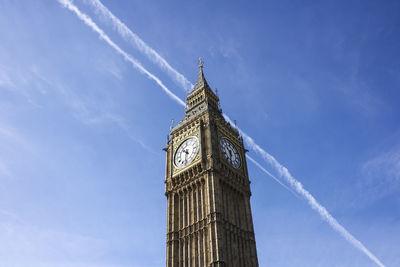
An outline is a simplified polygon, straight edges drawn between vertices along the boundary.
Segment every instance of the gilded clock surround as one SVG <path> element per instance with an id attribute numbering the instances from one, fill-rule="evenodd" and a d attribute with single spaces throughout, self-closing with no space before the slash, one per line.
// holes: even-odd
<path id="1" fill-rule="evenodd" d="M 174 160 L 173 161 L 173 172 L 176 173 L 184 171 L 192 165 L 197 163 L 200 160 L 201 156 L 201 148 L 200 150 L 201 145 L 199 137 L 199 133 L 198 132 L 193 135 L 188 136 L 184 135 L 183 136 L 184 138 L 177 139 L 177 142 L 175 146 L 173 146 L 177 149 L 174 149 L 173 154 L 173 159 L 175 158 L 177 150 L 178 150 L 182 143 L 189 139 L 193 137 L 196 137 L 198 140 L 199 148 L 195 156 L 192 161 L 188 163 L 189 164 L 185 166 L 181 168 L 180 168 L 176 166 Z"/>
<path id="2" fill-rule="evenodd" d="M 167 226 L 166 267 L 197 267 L 210 266 L 257 267 L 258 263 L 250 203 L 251 194 L 243 141 L 237 130 L 224 120 L 219 104 L 219 98 L 210 88 L 204 77 L 201 62 L 198 80 L 192 91 L 187 98 L 184 118 L 172 129 L 167 140 L 166 153 L 166 165 L 165 194 L 167 198 Z M 197 154 L 191 163 L 182 168 L 177 168 L 174 163 L 175 154 L 180 145 L 186 140 L 194 136 L 198 138 L 199 146 Z M 225 138 L 231 142 L 240 156 L 240 167 L 236 170 L 225 158 L 220 147 L 220 138 Z"/>

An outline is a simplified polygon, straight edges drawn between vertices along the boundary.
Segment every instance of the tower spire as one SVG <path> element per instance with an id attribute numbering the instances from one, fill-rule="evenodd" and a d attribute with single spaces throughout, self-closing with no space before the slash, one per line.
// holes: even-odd
<path id="1" fill-rule="evenodd" d="M 199 73 L 197 81 L 194 87 L 193 88 L 192 92 L 193 92 L 204 87 L 209 87 L 209 86 L 204 76 L 203 69 L 203 61 L 201 57 L 199 59 L 199 66 L 198 64 L 199 69 Z"/>
<path id="2" fill-rule="evenodd" d="M 203 62 L 201 57 L 199 57 L 199 65 L 198 66 L 200 70 L 201 73 L 203 69 Z"/>

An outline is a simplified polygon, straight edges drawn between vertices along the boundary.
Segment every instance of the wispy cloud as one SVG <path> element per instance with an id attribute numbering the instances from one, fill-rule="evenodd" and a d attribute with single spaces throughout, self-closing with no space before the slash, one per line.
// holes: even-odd
<path id="1" fill-rule="evenodd" d="M 35 74 L 31 71 L 23 73 L 17 68 L 13 68 L 8 66 L 6 67 L 0 64 L 0 88 L 4 88 L 6 90 L 11 92 L 16 93 L 24 97 L 27 102 L 36 107 L 42 107 L 37 103 L 33 94 L 29 90 L 34 89 L 38 90 L 41 93 L 43 93 L 40 83 L 35 83 L 33 82 Z M 30 89 L 28 90 L 28 84 Z"/>
<path id="2" fill-rule="evenodd" d="M 362 167 L 363 179 L 363 189 L 367 191 L 370 199 L 371 197 L 378 198 L 399 191 L 400 191 L 400 146 L 397 145 L 387 151 L 383 152 L 369 160 L 364 163 Z"/>
<path id="3" fill-rule="evenodd" d="M 107 113 L 106 112 L 105 117 L 116 124 L 119 128 L 123 130 L 128 137 L 133 141 L 139 144 L 143 148 L 152 154 L 160 156 L 160 153 L 155 152 L 153 149 L 146 144 L 133 133 L 132 129 L 123 117 L 116 115 L 118 114 Z"/>
<path id="4" fill-rule="evenodd" d="M 153 154 L 160 155 L 157 153 L 140 139 L 136 135 L 133 130 L 122 116 L 119 115 L 103 108 L 103 106 L 98 104 L 90 105 L 83 100 L 71 90 L 64 85 L 49 78 L 42 74 L 38 68 L 35 72 L 38 78 L 47 83 L 49 87 L 50 87 L 57 91 L 63 98 L 67 106 L 71 110 L 73 115 L 76 119 L 84 124 L 88 125 L 92 125 L 101 124 L 109 122 L 113 123 L 127 135 L 129 139 L 140 145 L 145 150 Z M 1 127 L 0 132 L 1 134 Z"/>
<path id="5" fill-rule="evenodd" d="M 12 177 L 12 173 L 10 169 L 6 164 L 6 163 L 1 161 L 1 158 L 0 161 L 0 177 Z"/>
<path id="6" fill-rule="evenodd" d="M 141 63 L 134 58 L 123 50 L 117 45 L 106 35 L 102 29 L 98 27 L 96 23 L 87 15 L 79 10 L 77 6 L 73 4 L 70 0 L 58 0 L 62 5 L 68 9 L 76 14 L 79 19 L 80 19 L 88 26 L 94 31 L 99 34 L 100 38 L 113 48 L 118 54 L 122 55 L 124 59 L 131 63 L 133 67 L 137 69 L 144 74 L 149 78 L 155 81 L 163 90 L 170 97 L 176 102 L 182 106 L 186 106 L 184 102 L 167 88 L 162 82 L 162 81 L 142 66 Z"/>
<path id="7" fill-rule="evenodd" d="M 1 238 L 0 247 L 0 254 L 2 266 L 62 266 L 67 261 L 74 259 L 75 262 L 70 262 L 71 266 L 77 266 L 85 261 L 88 265 L 80 265 L 83 266 L 100 266 L 95 264 L 101 256 L 105 254 L 108 249 L 108 245 L 106 241 L 98 238 L 87 236 L 77 233 L 62 231 L 56 229 L 46 228 L 25 221 L 18 217 L 15 213 L 5 210 L 0 210 L 0 234 Z M 51 261 L 53 265 L 48 264 Z"/>
<path id="8" fill-rule="evenodd" d="M 97 70 L 101 71 L 99 72 L 104 72 L 110 74 L 119 80 L 122 80 L 123 77 L 121 71 L 113 61 L 107 60 L 105 61 L 99 61 L 96 65 Z"/>
<path id="9" fill-rule="evenodd" d="M 106 7 L 102 4 L 100 0 L 84 0 L 87 2 L 94 8 L 96 12 L 102 15 L 102 17 L 111 22 L 114 27 L 121 36 L 122 37 L 136 47 L 140 51 L 143 53 L 151 60 L 164 70 L 171 77 L 180 85 L 185 89 L 190 89 L 194 86 L 189 80 L 176 70 L 162 57 L 136 34 L 129 28 L 118 18 Z"/>
<path id="10" fill-rule="evenodd" d="M 44 96 L 51 91 L 60 95 L 66 106 L 70 111 L 75 119 L 86 125 L 97 125 L 105 123 L 111 123 L 118 128 L 133 141 L 150 153 L 160 155 L 141 140 L 123 117 L 107 109 L 96 101 L 93 103 L 88 103 L 83 96 L 77 94 L 63 83 L 54 78 L 48 77 L 39 66 L 29 66 L 26 68 L 14 69 L 9 67 L 5 68 L 0 65 L 0 87 L 3 86 L 12 92 L 23 97 L 35 107 L 41 107 L 42 99 L 37 96 Z M 30 143 L 20 134 L 19 130 L 13 128 L 8 124 L 0 122 L 0 160 L 0 176 L 7 177 L 11 177 L 13 172 L 12 163 L 9 157 L 6 156 L 4 145 L 17 147 L 22 147 L 26 152 L 28 148 L 31 153 L 38 148 L 32 148 Z M 13 112 L 16 110 L 12 109 L 7 112 Z M 25 79 L 21 83 L 21 78 Z M 9 147 L 8 150 L 13 150 Z"/>
<path id="11" fill-rule="evenodd" d="M 0 123 L 0 177 L 11 178 L 14 176 L 12 167 L 13 163 L 13 159 L 15 159 L 17 155 L 17 150 L 22 149 L 23 152 L 19 151 L 19 153 L 25 153 L 33 151 L 31 144 L 16 130 L 12 127 L 4 123 Z"/>
<path id="12" fill-rule="evenodd" d="M 14 143 L 21 145 L 26 146 L 26 142 L 25 140 L 20 134 L 10 127 L 0 123 L 0 140 L 5 139 Z"/>
<path id="13" fill-rule="evenodd" d="M 7 72 L 5 67 L 0 65 L 0 87 L 4 87 L 8 88 L 10 87 L 15 88 L 15 84 L 12 81 L 7 73 Z"/>

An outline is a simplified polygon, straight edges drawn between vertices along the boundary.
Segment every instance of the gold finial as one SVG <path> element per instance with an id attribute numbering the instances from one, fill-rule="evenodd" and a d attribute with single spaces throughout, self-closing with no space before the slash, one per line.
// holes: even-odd
<path id="1" fill-rule="evenodd" d="M 201 57 L 199 57 L 199 66 L 198 66 L 202 71 L 203 66 L 203 62 Z"/>
<path id="2" fill-rule="evenodd" d="M 170 130 L 170 132 L 172 132 L 174 121 L 174 119 L 171 119 Z"/>

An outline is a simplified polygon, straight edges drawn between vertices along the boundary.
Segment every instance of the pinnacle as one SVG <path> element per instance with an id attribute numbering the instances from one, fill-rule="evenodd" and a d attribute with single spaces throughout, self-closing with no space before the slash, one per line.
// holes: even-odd
<path id="1" fill-rule="evenodd" d="M 193 92 L 200 89 L 205 87 L 209 87 L 209 86 L 204 76 L 203 69 L 203 62 L 201 58 L 199 58 L 199 72 L 197 81 L 194 87 L 193 88 L 192 92 Z"/>

